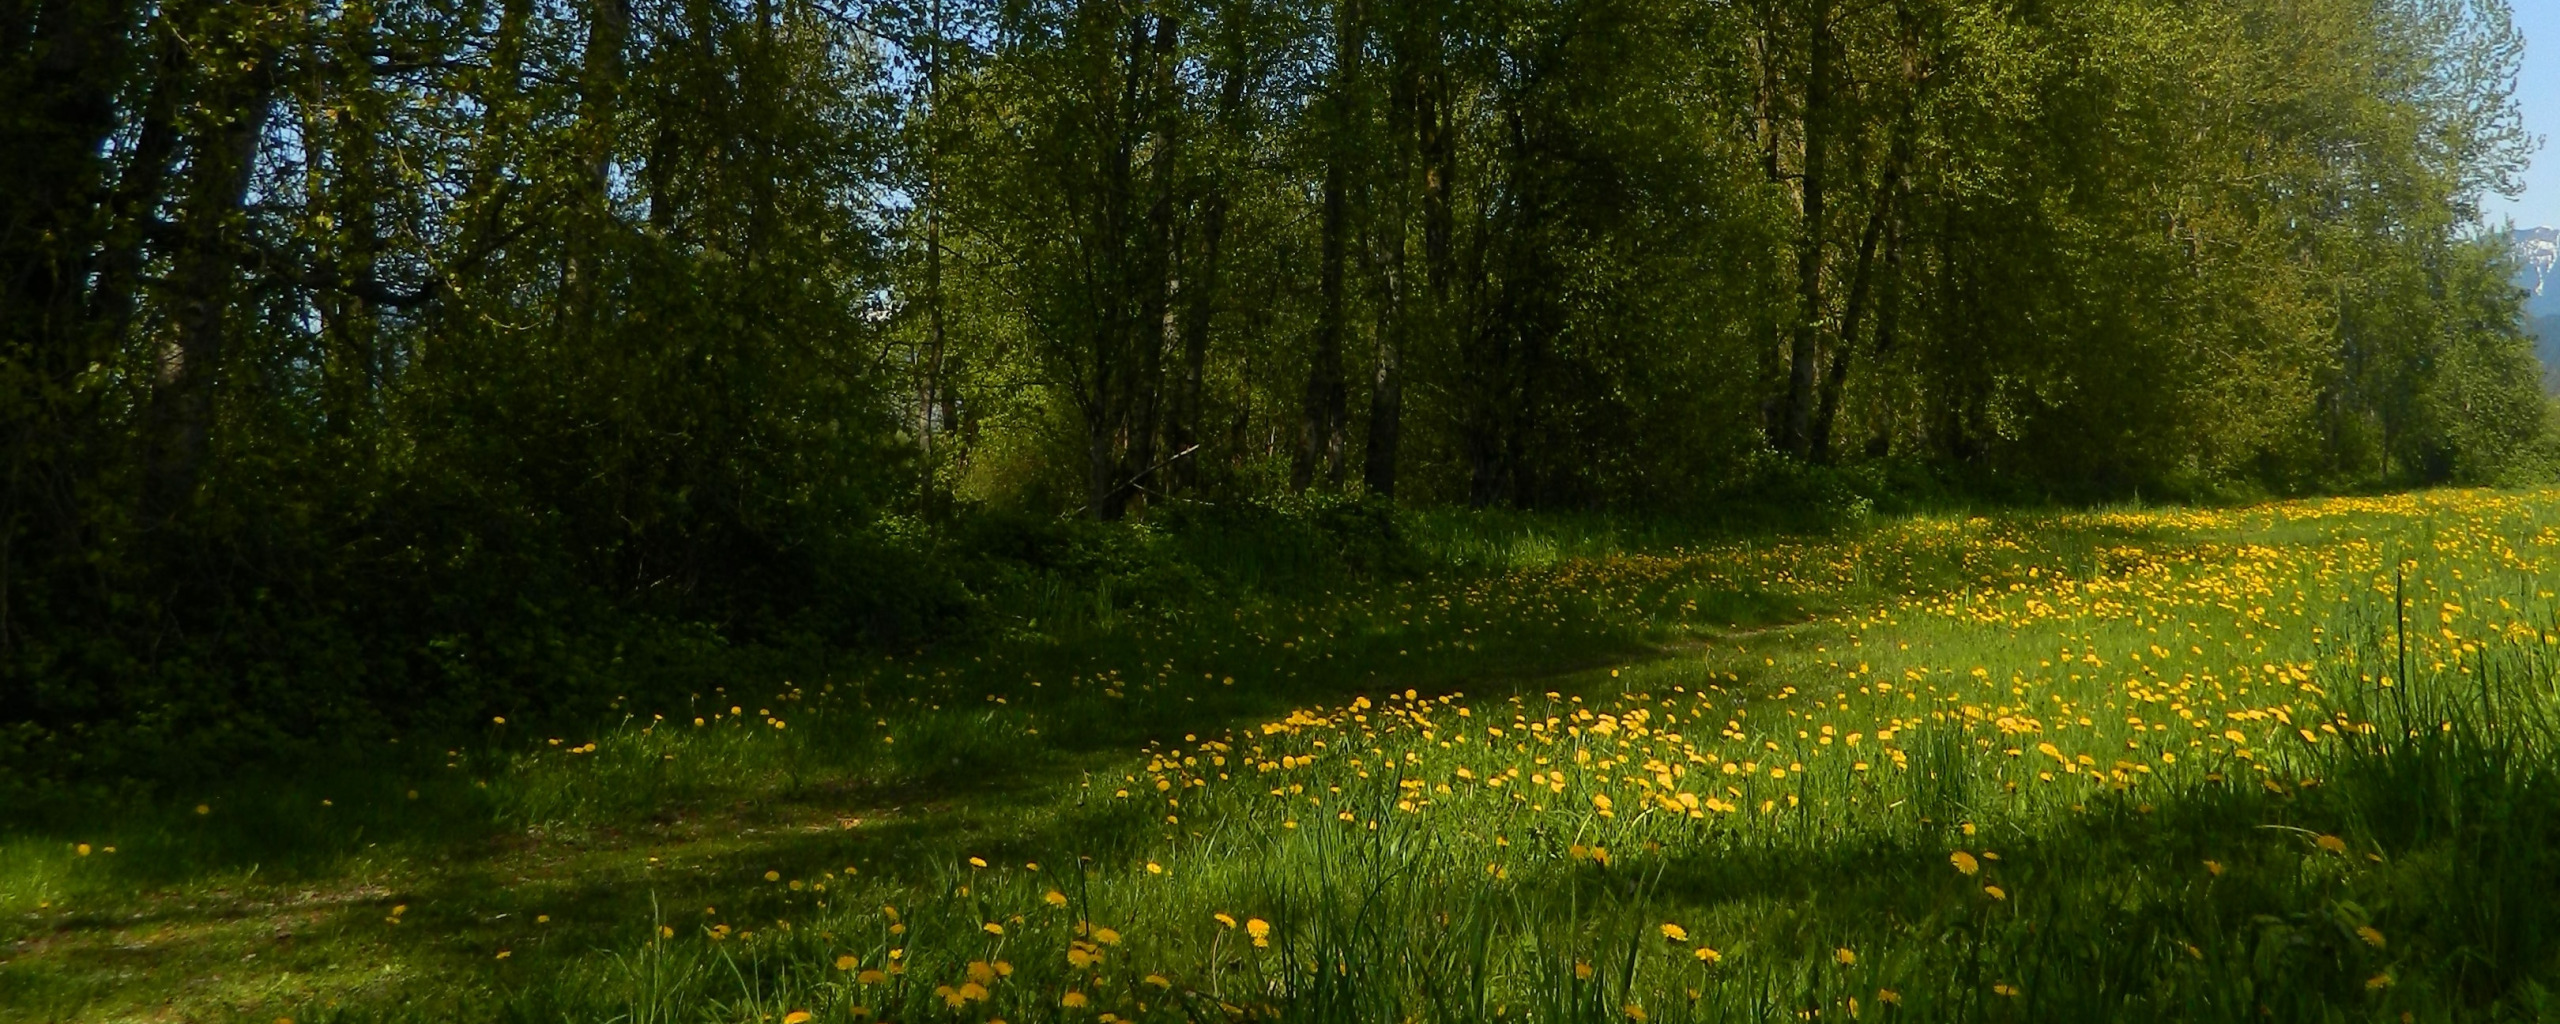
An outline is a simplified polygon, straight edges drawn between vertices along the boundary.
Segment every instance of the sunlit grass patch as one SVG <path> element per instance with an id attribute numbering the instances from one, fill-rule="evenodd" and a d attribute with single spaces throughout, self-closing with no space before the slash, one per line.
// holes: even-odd
<path id="1" fill-rule="evenodd" d="M 88 838 L 19 836 L 0 888 L 12 924 L 8 1012 L 140 1014 L 171 999 L 268 1015 L 869 1020 L 1195 1020 L 2216 1019 L 2532 1017 L 2560 946 L 2543 920 L 2560 876 L 2554 601 L 2543 568 L 2560 545 L 2554 497 L 2462 492 L 2223 509 L 1910 519 L 1847 535 L 1511 559 L 1489 570 L 1318 587 L 1302 601 L 1120 622 L 1079 648 L 1039 640 L 882 664 L 757 696 L 705 691 L 686 707 L 625 707 L 578 735 L 491 736 L 381 776 L 309 781 L 100 823 Z M 218 988 L 121 974 L 98 952 L 122 942 L 130 962 L 235 979 Z M 264 878 L 258 834 L 322 850 Z M 309 923 L 283 948 L 259 930 L 296 913 Z"/>

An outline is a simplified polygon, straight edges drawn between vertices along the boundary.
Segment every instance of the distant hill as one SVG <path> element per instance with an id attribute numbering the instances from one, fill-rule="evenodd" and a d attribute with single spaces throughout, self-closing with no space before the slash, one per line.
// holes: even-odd
<path id="1" fill-rule="evenodd" d="M 2545 390 L 2560 395 L 2560 312 L 2529 317 L 2526 324 L 2526 334 L 2535 338 L 2535 350 L 2544 367 Z"/>

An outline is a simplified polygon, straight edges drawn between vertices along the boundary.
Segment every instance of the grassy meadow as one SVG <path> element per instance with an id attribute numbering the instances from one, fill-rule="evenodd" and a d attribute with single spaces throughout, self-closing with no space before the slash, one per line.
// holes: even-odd
<path id="1" fill-rule="evenodd" d="M 0 831 L 0 1020 L 821 1022 L 904 1021 L 2485 1020 L 2560 1017 L 2560 647 L 2554 647 L 2560 494 L 2463 491 L 2252 506 L 1895 518 L 1819 536 L 1696 537 L 1568 520 L 1445 514 L 1402 522 L 1396 554 L 1348 559 L 1311 546 L 1184 538 L 1201 579 L 1033 593 L 986 637 L 898 656 L 787 671 L 752 663 L 677 700 L 625 699 L 579 727 L 492 721 L 470 741 L 387 743 L 328 769 L 224 780 L 175 796 L 32 804 Z"/>

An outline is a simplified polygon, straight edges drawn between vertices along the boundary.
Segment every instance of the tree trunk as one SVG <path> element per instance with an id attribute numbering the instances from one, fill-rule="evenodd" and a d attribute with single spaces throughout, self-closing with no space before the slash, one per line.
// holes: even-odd
<path id="1" fill-rule="evenodd" d="M 918 439 L 924 464 L 919 487 L 920 503 L 928 520 L 938 517 L 938 471 L 934 414 L 937 402 L 948 402 L 948 353 L 944 282 L 943 214 L 944 204 L 941 155 L 938 143 L 943 106 L 942 34 L 944 30 L 942 0 L 931 0 L 925 66 L 926 110 L 922 151 L 923 188 L 921 197 L 926 239 L 925 295 L 927 308 L 927 335 L 919 392 Z"/>
<path id="2" fill-rule="evenodd" d="M 1127 21 L 1117 105 L 1108 121 L 1109 141 L 1098 198 L 1093 245 L 1104 261 L 1094 278 L 1100 306 L 1093 313 L 1092 373 L 1086 410 L 1089 445 L 1089 513 L 1098 519 L 1115 520 L 1125 516 L 1133 475 L 1144 467 L 1130 466 L 1129 453 L 1139 431 L 1148 426 L 1138 421 L 1140 391 L 1138 340 L 1156 325 L 1141 323 L 1153 304 L 1144 293 L 1162 288 L 1161 267 L 1151 267 L 1147 252 L 1156 245 L 1133 220 L 1132 209 L 1137 197 L 1136 155 L 1152 120 L 1146 109 L 1154 74 L 1154 17 L 1139 13 Z"/>
<path id="3" fill-rule="evenodd" d="M 1174 461 L 1169 468 L 1169 489 L 1184 491 L 1197 490 L 1199 483 L 1197 446 L 1203 436 L 1204 398 L 1203 387 L 1209 336 L 1219 284 L 1221 252 L 1228 203 L 1223 183 L 1214 186 L 1203 204 L 1200 259 L 1189 282 L 1185 314 L 1181 328 L 1182 354 L 1180 373 L 1174 398 L 1174 411 L 1167 422 L 1167 446 Z"/>
<path id="4" fill-rule="evenodd" d="M 1371 398 L 1367 441 L 1362 480 L 1369 494 L 1388 499 L 1395 497 L 1397 461 L 1401 432 L 1402 392 L 1401 364 L 1405 327 L 1401 301 L 1393 301 L 1382 314 Z M 1401 280 L 1390 287 L 1403 288 Z"/>
<path id="5" fill-rule="evenodd" d="M 1223 239 L 1229 203 L 1227 174 L 1222 166 L 1214 171 L 1202 203 L 1199 262 L 1189 280 L 1186 317 L 1182 326 L 1183 351 L 1180 376 L 1175 395 L 1175 409 L 1167 425 L 1167 442 L 1174 462 L 1169 468 L 1169 486 L 1189 492 L 1198 489 L 1200 458 L 1196 450 L 1206 434 L 1203 382 L 1211 327 L 1220 284 Z M 1251 69 L 1249 45 L 1238 37 L 1230 41 L 1227 67 L 1223 74 L 1214 126 L 1221 137 L 1233 142 Z"/>
<path id="6" fill-rule="evenodd" d="M 149 88 L 143 101 L 134 151 L 125 164 L 112 196 L 113 233 L 98 258 L 98 282 L 89 317 L 104 337 L 115 338 L 129 330 L 140 305 L 152 213 L 163 198 L 179 139 L 180 106 L 188 85 L 189 62 L 184 42 L 177 33 L 160 26 Z"/>
<path id="7" fill-rule="evenodd" d="M 1174 180 L 1180 158 L 1179 108 L 1175 100 L 1175 59 L 1180 24 L 1170 16 L 1157 16 L 1150 63 L 1153 74 L 1148 96 L 1154 140 L 1149 176 L 1152 199 L 1142 239 L 1140 317 L 1131 337 L 1138 342 L 1139 385 L 1130 433 L 1130 476 L 1123 488 L 1123 502 L 1142 501 L 1152 487 L 1151 478 L 1159 470 L 1157 442 L 1163 414 L 1163 363 L 1167 350 L 1181 341 L 1174 304 L 1181 286 L 1176 274 L 1178 243 Z"/>
<path id="8" fill-rule="evenodd" d="M 506 166 L 516 144 L 516 127 L 524 118 L 523 66 L 527 28 L 532 15 L 532 0 L 504 0 L 490 53 L 488 73 L 481 80 L 478 99 L 484 110 L 477 139 L 473 139 L 472 170 L 459 204 L 464 208 L 459 250 L 468 256 L 497 245 L 504 232 L 500 217 L 504 209 Z"/>
<path id="9" fill-rule="evenodd" d="M 377 332 L 377 313 L 369 296 L 379 294 L 378 263 L 380 254 L 378 133 L 384 126 L 368 122 L 379 101 L 369 56 L 377 47 L 366 7 L 350 6 L 342 17 L 349 24 L 338 48 L 347 56 L 347 80 L 336 84 L 341 95 L 336 118 L 314 117 L 305 122 L 305 139 L 331 139 L 337 147 L 337 180 L 326 190 L 325 208 L 335 211 L 320 248 L 331 277 L 321 303 L 327 357 L 323 368 L 324 416 L 328 432 L 342 440 L 352 439 L 371 404 L 382 371 Z M 322 107 L 326 94 L 316 95 L 306 109 Z"/>
<path id="10" fill-rule="evenodd" d="M 87 269 L 97 234 L 89 212 L 104 196 L 107 141 L 117 126 L 116 95 L 132 5 L 122 0 L 22 0 L 0 31 L 0 72 L 25 91 L 10 96 L 4 158 L 0 158 L 0 332 L 11 341 L 34 344 L 42 378 L 56 388 L 87 367 Z"/>
<path id="11" fill-rule="evenodd" d="M 1755 275 L 1756 291 L 1752 306 L 1758 311 L 1753 328 L 1758 337 L 1754 349 L 1758 383 L 1764 396 L 1757 411 L 1764 439 L 1773 449 L 1786 450 L 1785 422 L 1786 418 L 1782 331 L 1784 325 L 1779 311 L 1787 301 L 1775 267 L 1766 275 Z M 1782 166 L 1779 124 L 1781 29 L 1773 0 L 1759 0 L 1756 12 L 1759 30 L 1754 49 L 1759 70 L 1754 93 L 1754 121 L 1762 176 L 1774 194 L 1787 186 Z"/>
<path id="12" fill-rule="evenodd" d="M 1393 158 L 1390 189 L 1383 196 L 1384 223 L 1379 230 L 1380 302 L 1363 479 L 1367 493 L 1391 500 L 1395 497 L 1403 410 L 1403 361 L 1416 316 L 1408 250 L 1409 217 L 1418 180 L 1427 205 L 1435 168 L 1426 160 L 1431 151 L 1423 136 L 1435 133 L 1425 125 L 1436 113 L 1429 97 L 1429 75 L 1436 66 L 1438 28 L 1423 3 L 1424 11 L 1409 10 L 1394 26 L 1393 67 L 1388 126 Z"/>
<path id="13" fill-rule="evenodd" d="M 1421 199 L 1425 306 L 1419 322 L 1427 344 L 1445 352 L 1455 345 L 1465 328 L 1454 298 L 1459 275 L 1456 247 L 1455 213 L 1452 197 L 1457 171 L 1450 83 L 1438 6 L 1425 26 L 1425 63 L 1416 94 L 1415 145 L 1423 176 Z M 1397 429 L 1401 440 L 1401 400 L 1399 404 Z"/>
<path id="14" fill-rule="evenodd" d="M 1891 212 L 1893 191 L 1898 182 L 1895 172 L 1889 169 L 1861 238 L 1837 340 L 1820 390 L 1819 405 L 1808 444 L 1813 460 L 1829 463 L 1835 422 L 1856 348 L 1857 334 L 1867 302 L 1874 256 Z"/>
<path id="15" fill-rule="evenodd" d="M 1826 153 L 1829 141 L 1832 0 L 1813 0 L 1809 17 L 1810 67 L 1803 118 L 1802 221 L 1797 251 L 1798 307 L 1789 354 L 1789 380 L 1785 402 L 1784 449 L 1801 459 L 1811 456 L 1811 426 L 1817 370 L 1819 332 L 1826 308 L 1822 275 L 1825 226 Z"/>
<path id="16" fill-rule="evenodd" d="M 1822 389 L 1819 409 L 1810 443 L 1813 458 L 1827 462 L 1833 457 L 1831 446 L 1838 409 L 1855 352 L 1858 331 L 1870 298 L 1873 262 L 1880 239 L 1898 230 L 1903 176 L 1912 154 L 1916 114 L 1916 97 L 1908 92 L 1895 124 L 1887 162 L 1871 203 L 1868 222 L 1862 231 L 1836 347 Z M 1906 72 L 1905 90 L 1918 88 L 1916 72 Z M 1889 269 L 1898 270 L 1898 262 L 1889 261 Z"/>
<path id="17" fill-rule="evenodd" d="M 1292 473 L 1292 489 L 1306 490 L 1321 476 L 1328 486 L 1339 484 L 1342 474 L 1348 396 L 1343 364 L 1343 338 L 1346 328 L 1345 264 L 1348 249 L 1350 169 L 1355 114 L 1353 92 L 1359 80 L 1362 46 L 1360 0 L 1337 0 L 1334 78 L 1326 102 L 1328 109 L 1326 165 L 1323 173 L 1319 279 L 1320 307 L 1311 354 L 1297 456 Z"/>
<path id="18" fill-rule="evenodd" d="M 616 125 L 623 81 L 623 49 L 627 41 L 630 13 L 626 0 L 587 0 L 588 24 L 580 78 L 576 143 L 578 160 L 577 201 L 567 239 L 568 260 L 563 304 L 566 321 L 582 330 L 592 330 L 601 314 L 601 260 L 604 241 L 614 217 L 611 207 L 611 170 L 617 143 Z"/>
<path id="19" fill-rule="evenodd" d="M 148 413 L 148 453 L 143 510 L 149 523 L 167 525 L 180 515 L 195 494 L 208 456 L 216 408 L 215 403 L 239 269 L 236 257 L 246 198 L 274 94 L 270 54 L 251 56 L 250 67 L 208 83 L 207 114 L 190 134 L 185 186 L 169 285 L 175 336 L 161 353 Z"/>
<path id="20" fill-rule="evenodd" d="M 1893 355 L 1897 342 L 1903 283 L 1900 225 L 1898 221 L 1888 227 L 1884 247 L 1886 269 L 1883 283 L 1883 294 L 1879 303 L 1875 350 L 1877 362 L 1880 366 Z M 1866 454 L 1871 458 L 1881 458 L 1891 453 L 1892 438 L 1889 420 L 1867 444 Z"/>
<path id="21" fill-rule="evenodd" d="M 1457 171 L 1448 73 L 1438 36 L 1440 29 L 1436 22 L 1432 25 L 1431 62 L 1419 99 L 1417 144 L 1426 174 L 1422 202 L 1426 283 L 1430 304 L 1430 322 L 1435 335 L 1445 340 L 1453 325 L 1452 293 L 1458 275 L 1454 242 L 1454 213 L 1451 196 Z"/>

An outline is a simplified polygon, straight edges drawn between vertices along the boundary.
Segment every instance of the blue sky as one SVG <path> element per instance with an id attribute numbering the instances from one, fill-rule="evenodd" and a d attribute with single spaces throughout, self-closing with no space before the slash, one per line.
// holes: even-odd
<path id="1" fill-rule="evenodd" d="M 2560 0 L 2512 0 L 2516 25 L 2526 40 L 2517 96 L 2528 132 L 2545 137 L 2545 145 L 2535 156 L 2533 167 L 2524 176 L 2526 191 L 2514 201 L 2491 195 L 2484 211 L 2493 224 L 2510 215 L 2519 226 L 2560 226 Z"/>

